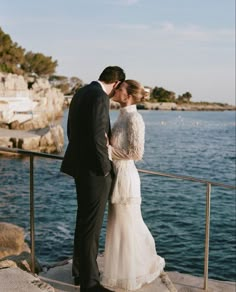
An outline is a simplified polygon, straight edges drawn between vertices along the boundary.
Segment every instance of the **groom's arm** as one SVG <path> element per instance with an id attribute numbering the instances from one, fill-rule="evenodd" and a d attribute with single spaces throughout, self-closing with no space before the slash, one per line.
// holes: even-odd
<path id="1" fill-rule="evenodd" d="M 92 127 L 93 147 L 96 158 L 97 168 L 99 172 L 100 173 L 105 176 L 111 169 L 111 164 L 108 155 L 107 138 L 106 138 L 108 126 L 109 124 L 109 110 L 108 106 L 107 97 L 102 95 L 100 96 L 94 97 L 94 102 L 92 106 Z"/>

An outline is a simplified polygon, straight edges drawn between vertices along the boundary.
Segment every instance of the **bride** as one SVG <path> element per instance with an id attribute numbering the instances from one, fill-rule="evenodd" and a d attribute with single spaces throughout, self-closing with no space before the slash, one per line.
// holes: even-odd
<path id="1" fill-rule="evenodd" d="M 116 178 L 112 195 L 109 203 L 107 233 L 106 237 L 104 261 L 104 272 L 102 276 L 102 284 L 109 288 L 119 288 L 132 291 L 138 289 L 145 284 L 151 282 L 157 278 L 163 270 L 166 261 L 161 257 L 157 255 L 154 240 L 143 220 L 141 212 L 141 202 L 140 179 L 134 161 L 141 160 L 144 152 L 144 135 L 145 127 L 142 117 L 138 112 L 136 108 L 136 104 L 145 99 L 146 92 L 139 82 L 132 80 L 125 80 L 115 92 L 113 100 L 120 103 L 121 108 L 119 116 L 112 129 L 112 135 L 109 147 L 109 152 L 110 156 L 113 161 Z"/>

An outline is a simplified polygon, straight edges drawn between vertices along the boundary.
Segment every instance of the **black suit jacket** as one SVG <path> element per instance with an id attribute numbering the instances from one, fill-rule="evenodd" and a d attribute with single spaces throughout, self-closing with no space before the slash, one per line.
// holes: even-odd
<path id="1" fill-rule="evenodd" d="M 98 82 L 95 81 L 90 84 L 80 89 L 73 97 L 70 104 L 67 127 L 67 133 L 69 141 L 61 167 L 61 171 L 76 178 L 77 177 L 83 175 L 87 175 L 104 176 L 111 171 L 112 166 L 108 156 L 107 140 L 105 136 L 105 132 L 110 137 L 109 103 L 109 97 L 103 90 L 101 86 Z"/>

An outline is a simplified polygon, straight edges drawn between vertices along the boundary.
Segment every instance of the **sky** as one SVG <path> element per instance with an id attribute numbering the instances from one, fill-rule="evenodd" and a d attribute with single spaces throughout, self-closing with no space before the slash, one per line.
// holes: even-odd
<path id="1" fill-rule="evenodd" d="M 117 65 L 125 70 L 127 79 L 136 79 L 145 86 L 156 87 L 162 87 L 175 93 L 177 97 L 188 91 L 192 94 L 192 101 L 202 101 L 226 103 L 235 105 L 235 0 L 43 0 L 39 1 L 25 0 L 0 0 L 0 26 L 4 32 L 10 35 L 11 39 L 26 50 L 50 56 L 59 63 L 55 74 L 70 77 L 79 77 L 85 83 L 98 79 L 99 75 L 106 66 Z"/>

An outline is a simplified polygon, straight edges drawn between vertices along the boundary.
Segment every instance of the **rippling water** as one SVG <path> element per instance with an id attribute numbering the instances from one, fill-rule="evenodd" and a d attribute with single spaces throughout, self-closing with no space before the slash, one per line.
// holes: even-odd
<path id="1" fill-rule="evenodd" d="M 146 126 L 146 137 L 144 160 L 136 164 L 138 168 L 189 176 L 235 185 L 235 112 L 187 112 L 139 111 L 143 116 Z M 175 270 L 196 275 L 202 277 L 204 266 L 205 202 L 206 186 L 203 184 L 144 174 L 140 174 L 143 200 L 142 209 L 144 220 L 154 236 L 158 253 L 166 259 L 166 270 Z M 72 256 L 73 237 L 76 209 L 76 198 L 73 180 L 59 171 L 61 161 L 38 158 L 35 161 L 34 177 L 35 187 L 35 206 L 36 256 L 43 263 L 50 263 L 62 260 Z M 212 187 L 210 236 L 209 277 L 219 279 L 235 281 L 236 275 L 236 251 L 235 190 L 229 190 L 218 187 Z M 29 159 L 0 156 L 0 220 L 17 224 L 25 228 L 27 235 L 25 239 L 29 240 Z M 107 213 L 106 211 L 101 237 L 101 251 L 103 251 Z M 111 111 L 111 117 L 112 123 L 117 118 L 118 111 Z M 67 109 L 61 123 L 66 129 Z"/>

